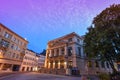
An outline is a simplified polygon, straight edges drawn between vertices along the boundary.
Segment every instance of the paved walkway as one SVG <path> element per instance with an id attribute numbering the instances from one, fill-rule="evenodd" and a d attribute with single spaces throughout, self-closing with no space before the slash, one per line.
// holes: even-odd
<path id="1" fill-rule="evenodd" d="M 32 72 L 28 73 L 19 73 L 13 74 L 8 76 L 0 77 L 0 80 L 82 80 L 80 78 L 82 77 L 72 77 L 68 76 L 56 75 L 48 74 L 44 74 Z"/>

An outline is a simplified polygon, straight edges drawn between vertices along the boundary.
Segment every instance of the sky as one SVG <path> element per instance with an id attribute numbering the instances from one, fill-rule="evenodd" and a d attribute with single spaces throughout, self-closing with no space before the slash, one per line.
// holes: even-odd
<path id="1" fill-rule="evenodd" d="M 91 25 L 93 18 L 97 15 L 103 10 L 113 4 L 120 4 L 120 0 L 0 0 L 0 22 L 24 38 L 25 38 L 29 41 L 28 48 L 38 53 L 40 53 L 44 48 L 45 50 L 47 46 L 47 42 L 54 39 L 62 36 L 66 34 L 68 34 L 72 32 L 75 32 L 81 36 L 84 35 L 87 31 L 87 27 L 89 27 Z"/>

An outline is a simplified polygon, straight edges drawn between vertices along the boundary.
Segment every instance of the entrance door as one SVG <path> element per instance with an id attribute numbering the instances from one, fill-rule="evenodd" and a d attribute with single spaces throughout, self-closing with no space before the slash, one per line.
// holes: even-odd
<path id="1" fill-rule="evenodd" d="M 20 65 L 13 65 L 13 71 L 19 71 Z"/>

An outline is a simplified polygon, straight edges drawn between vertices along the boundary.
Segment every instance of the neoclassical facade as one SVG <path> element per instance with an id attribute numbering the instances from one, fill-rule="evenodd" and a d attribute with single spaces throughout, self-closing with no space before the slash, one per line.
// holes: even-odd
<path id="1" fill-rule="evenodd" d="M 11 30 L 7 28 L 7 27 L 0 23 L 0 70 L 14 71 L 18 71 L 20 70 L 20 66 L 22 62 L 24 55 L 25 55 L 25 51 L 27 47 L 28 41 L 23 38 Z"/>
<path id="2" fill-rule="evenodd" d="M 93 75 L 91 74 L 97 74 L 101 72 L 111 72 L 111 69 L 108 63 L 104 62 L 100 62 L 93 59 L 89 60 L 88 61 L 86 54 L 82 51 L 84 51 L 83 48 L 83 40 L 84 38 L 80 36 L 74 32 L 69 34 L 68 34 L 62 37 L 49 41 L 47 47 L 46 57 L 45 62 L 45 66 L 44 66 L 46 71 L 43 72 L 57 74 L 75 75 L 79 74 L 84 75 L 89 74 Z"/>

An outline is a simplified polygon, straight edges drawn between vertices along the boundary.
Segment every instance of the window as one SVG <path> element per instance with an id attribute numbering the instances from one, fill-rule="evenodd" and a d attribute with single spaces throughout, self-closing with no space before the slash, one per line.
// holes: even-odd
<path id="1" fill-rule="evenodd" d="M 15 57 L 15 53 L 14 52 L 12 57 L 14 58 Z"/>
<path id="2" fill-rule="evenodd" d="M 8 34 L 10 33 L 5 32 L 4 37 L 10 39 L 11 39 L 12 35 Z"/>
<path id="3" fill-rule="evenodd" d="M 92 67 L 92 62 L 90 61 L 88 61 L 88 67 Z"/>
<path id="4" fill-rule="evenodd" d="M 18 53 L 16 56 L 16 59 L 20 58 L 19 57 Z"/>
<path id="5" fill-rule="evenodd" d="M 77 40 L 78 44 L 80 41 L 78 38 Z"/>
<path id="6" fill-rule="evenodd" d="M 95 61 L 95 67 L 99 67 L 99 65 L 98 61 Z"/>
<path id="7" fill-rule="evenodd" d="M 3 47 L 8 47 L 9 46 L 9 42 L 8 42 L 4 40 L 3 41 L 2 39 L 1 44 Z"/>
<path id="8" fill-rule="evenodd" d="M 110 63 L 106 62 L 107 68 L 109 68 L 109 64 Z"/>
<path id="9" fill-rule="evenodd" d="M 64 48 L 62 48 L 61 53 L 64 54 Z"/>
<path id="10" fill-rule="evenodd" d="M 70 38 L 69 37 L 68 42 L 71 42 L 72 40 L 72 38 Z"/>
<path id="11" fill-rule="evenodd" d="M 105 68 L 104 61 L 101 62 L 101 67 L 104 68 Z"/>
<path id="12" fill-rule="evenodd" d="M 68 50 L 68 56 L 71 56 L 72 54 L 72 47 L 69 47 Z"/>
<path id="13" fill-rule="evenodd" d="M 16 38 L 14 38 L 13 40 L 15 43 L 16 39 Z"/>
<path id="14" fill-rule="evenodd" d="M 22 42 L 20 40 L 19 42 L 22 47 Z"/>
<path id="15" fill-rule="evenodd" d="M 81 56 L 81 49 L 82 48 L 78 47 L 78 55 Z"/>
<path id="16" fill-rule="evenodd" d="M 14 46 L 14 50 L 17 50 L 17 46 Z"/>
<path id="17" fill-rule="evenodd" d="M 57 49 L 56 57 L 57 56 L 58 56 L 59 53 L 59 49 Z"/>
<path id="18" fill-rule="evenodd" d="M 12 43 L 11 48 L 14 49 L 14 44 L 13 45 Z"/>

